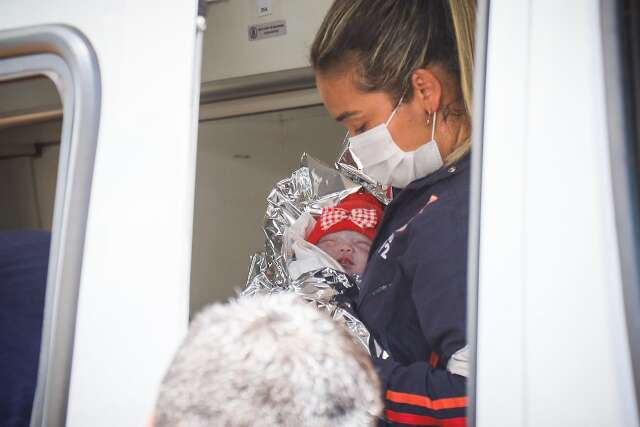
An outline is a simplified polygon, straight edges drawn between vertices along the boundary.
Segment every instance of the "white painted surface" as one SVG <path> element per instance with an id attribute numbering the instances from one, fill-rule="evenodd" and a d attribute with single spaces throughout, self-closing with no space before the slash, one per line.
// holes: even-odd
<path id="1" fill-rule="evenodd" d="M 627 341 L 614 339 L 620 334 L 626 337 L 614 219 L 607 132 L 600 24 L 599 1 L 571 1 L 559 3 L 547 0 L 532 3 L 531 18 L 532 22 L 530 84 L 530 142 L 527 146 L 527 168 L 531 172 L 525 190 L 529 199 L 525 221 L 527 232 L 526 334 L 527 338 L 527 392 L 530 396 L 526 417 L 532 425 L 546 424 L 551 419 L 555 425 L 638 425 L 629 403 L 633 394 Z"/>
<path id="2" fill-rule="evenodd" d="M 191 106 L 194 53 L 196 2 L 177 2 L 156 0 L 87 2 L 71 0 L 4 0 L 0 17 L 0 28 L 5 29 L 45 23 L 65 23 L 76 27 L 89 38 L 98 56 L 103 84 L 102 113 L 85 250 L 67 426 L 143 426 L 151 413 L 157 386 L 187 325 L 192 216 L 193 170 L 192 157 L 196 141 L 190 141 L 192 114 Z"/>
<path id="3" fill-rule="evenodd" d="M 480 272 L 477 388 L 477 417 L 479 426 L 513 426 L 524 425 L 524 367 L 521 362 L 524 356 L 523 338 L 524 316 L 523 310 L 524 296 L 523 221 L 526 195 L 522 190 L 526 176 L 524 153 L 527 141 L 527 109 L 526 105 L 528 74 L 528 4 L 528 0 L 496 0 L 491 2 L 491 11 L 485 105 L 485 135 L 482 196 L 482 228 L 480 249 L 481 257 Z"/>
<path id="4" fill-rule="evenodd" d="M 309 66 L 309 50 L 315 33 L 333 0 L 271 0 L 272 13 L 267 16 L 259 16 L 255 0 L 234 0 L 209 4 L 207 18 L 209 29 L 205 35 L 203 63 L 203 82 Z M 270 38 L 250 42 L 248 36 L 248 26 L 286 19 L 288 33 L 284 36 Z"/>
<path id="5" fill-rule="evenodd" d="M 637 426 L 621 291 L 620 272 L 614 223 L 606 126 L 598 0 L 557 2 L 541 0 L 529 4 L 528 23 L 523 20 L 523 11 L 510 1 L 492 1 L 491 31 L 488 79 L 483 195 L 479 338 L 478 426 L 521 425 L 572 426 Z M 518 48 L 529 52 L 528 72 L 522 77 L 522 58 Z M 522 31 L 528 31 L 527 42 Z"/>

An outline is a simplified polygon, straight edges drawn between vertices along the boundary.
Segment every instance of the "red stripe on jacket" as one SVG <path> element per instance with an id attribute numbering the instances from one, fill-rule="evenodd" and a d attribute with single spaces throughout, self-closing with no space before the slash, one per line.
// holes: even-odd
<path id="1" fill-rule="evenodd" d="M 468 399 L 466 397 L 460 397 L 446 398 L 435 400 L 433 400 L 425 396 L 407 393 L 396 392 L 389 390 L 386 394 L 386 399 L 394 403 L 407 404 L 433 410 L 437 410 L 461 408 L 466 408 Z"/>
<path id="2" fill-rule="evenodd" d="M 386 410 L 385 413 L 387 420 L 395 423 L 402 424 L 422 426 L 449 427 L 466 427 L 466 417 L 462 417 L 445 419 L 439 419 L 432 417 L 398 412 L 390 410 Z"/>

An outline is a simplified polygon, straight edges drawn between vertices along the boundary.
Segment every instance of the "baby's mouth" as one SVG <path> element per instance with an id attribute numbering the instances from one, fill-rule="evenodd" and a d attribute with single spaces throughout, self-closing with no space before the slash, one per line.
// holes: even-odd
<path id="1" fill-rule="evenodd" d="M 350 257 L 341 257 L 337 260 L 340 265 L 346 268 L 349 268 L 353 266 L 354 264 Z"/>

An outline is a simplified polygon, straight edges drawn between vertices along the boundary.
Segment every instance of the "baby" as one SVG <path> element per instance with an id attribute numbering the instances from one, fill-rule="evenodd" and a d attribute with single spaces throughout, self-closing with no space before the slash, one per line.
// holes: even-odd
<path id="1" fill-rule="evenodd" d="M 305 228 L 297 234 L 304 237 L 304 242 L 297 241 L 292 248 L 296 256 L 296 260 L 290 264 L 289 269 L 294 278 L 307 271 L 323 267 L 330 267 L 348 274 L 362 274 L 366 265 L 369 250 L 381 219 L 383 212 L 382 206 L 374 196 L 368 193 L 356 193 L 348 196 L 336 206 L 331 208 L 324 208 L 320 216 L 314 220 L 310 217 L 302 218 L 294 229 Z"/>
<path id="2" fill-rule="evenodd" d="M 372 243 L 372 239 L 358 232 L 345 230 L 326 235 L 319 240 L 316 245 L 328 254 L 339 263 L 347 274 L 362 274 L 366 265 L 368 253 Z"/>

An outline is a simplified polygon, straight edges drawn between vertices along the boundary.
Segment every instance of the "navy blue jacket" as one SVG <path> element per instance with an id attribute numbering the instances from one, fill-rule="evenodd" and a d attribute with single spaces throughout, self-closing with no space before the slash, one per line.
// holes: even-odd
<path id="1" fill-rule="evenodd" d="M 449 358 L 466 345 L 466 295 L 470 168 L 468 155 L 455 165 L 443 168 L 424 178 L 415 181 L 397 194 L 387 208 L 372 246 L 356 306 L 360 318 L 389 357 L 373 359 L 385 392 L 385 415 L 388 425 L 419 425 L 457 427 L 466 425 L 465 411 L 467 403 L 465 378 L 448 372 L 446 368 Z"/>
<path id="2" fill-rule="evenodd" d="M 50 242 L 50 233 L 39 231 L 0 232 L 0 427 L 25 427 L 29 425 L 37 378 L 47 274 L 48 258 Z"/>

